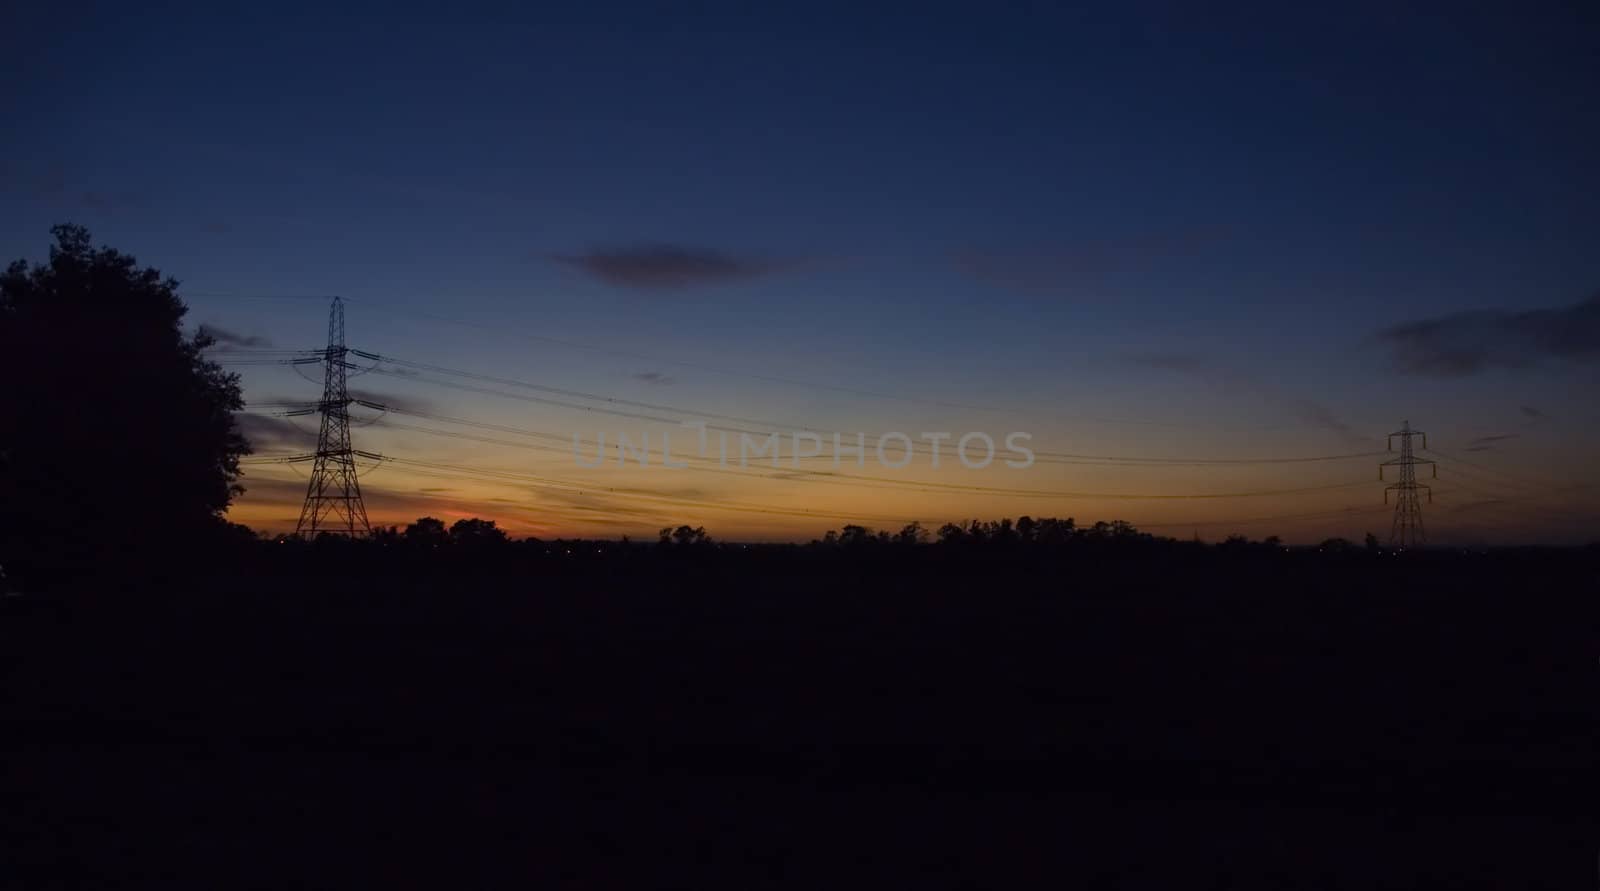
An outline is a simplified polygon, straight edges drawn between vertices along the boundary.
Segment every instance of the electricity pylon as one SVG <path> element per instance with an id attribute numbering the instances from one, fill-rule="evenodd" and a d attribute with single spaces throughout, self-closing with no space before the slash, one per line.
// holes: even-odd
<path id="1" fill-rule="evenodd" d="M 1427 543 L 1423 524 L 1419 490 L 1426 490 L 1430 504 L 1432 500 L 1431 487 L 1416 483 L 1415 467 L 1419 464 L 1433 465 L 1433 477 L 1437 479 L 1437 465 L 1434 461 L 1416 458 L 1413 451 L 1412 436 L 1422 436 L 1422 448 L 1427 449 L 1426 434 L 1411 429 L 1407 420 L 1401 430 L 1388 434 L 1388 449 L 1393 452 L 1393 441 L 1396 436 L 1401 438 L 1401 452 L 1399 458 L 1380 463 L 1380 481 L 1384 480 L 1383 467 L 1397 465 L 1400 469 L 1400 481 L 1386 487 L 1384 497 L 1387 505 L 1389 491 L 1396 491 L 1397 495 L 1390 539 L 1391 547 L 1401 549 L 1419 547 Z"/>
<path id="2" fill-rule="evenodd" d="M 347 372 L 353 366 L 348 362 L 344 336 L 344 316 L 342 300 L 335 296 L 330 309 L 328 343 L 324 356 L 325 375 L 323 396 L 319 405 L 321 423 L 313 467 L 296 534 L 314 538 L 322 532 L 352 537 L 371 534 L 360 490 L 350 431 L 349 407 L 352 401 L 347 388 Z"/>

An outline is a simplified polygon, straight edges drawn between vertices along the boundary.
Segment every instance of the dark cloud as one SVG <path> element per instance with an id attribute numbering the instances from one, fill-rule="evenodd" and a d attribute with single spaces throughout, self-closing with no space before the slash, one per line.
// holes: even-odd
<path id="1" fill-rule="evenodd" d="M 1383 330 L 1377 337 L 1389 347 L 1396 369 L 1414 375 L 1438 377 L 1462 377 L 1497 368 L 1521 368 L 1547 361 L 1592 361 L 1600 357 L 1600 292 L 1584 300 L 1566 307 L 1525 311 L 1490 310 L 1460 313 L 1409 322 Z"/>
<path id="2" fill-rule="evenodd" d="M 1154 369 L 1194 374 L 1207 374 L 1216 372 L 1215 366 L 1211 361 L 1192 354 L 1170 353 L 1147 353 L 1134 355 L 1128 358 L 1133 364 Z"/>
<path id="3" fill-rule="evenodd" d="M 288 448 L 300 450 L 314 447 L 317 435 L 297 425 L 290 420 L 247 412 L 236 412 L 233 417 L 236 427 L 258 452 L 277 450 Z"/>
<path id="4" fill-rule="evenodd" d="M 1330 409 L 1314 400 L 1289 394 L 1256 377 L 1203 356 L 1181 353 L 1151 353 L 1131 356 L 1128 360 L 1138 366 L 1192 376 L 1214 387 L 1247 394 L 1257 399 L 1272 402 L 1310 426 L 1328 430 L 1353 443 L 1370 441 L 1370 437 L 1363 435 L 1341 419 Z"/>
<path id="5" fill-rule="evenodd" d="M 459 491 L 458 489 L 451 487 L 425 487 L 417 489 L 419 492 L 432 494 L 433 493 L 446 493 Z"/>
<path id="6" fill-rule="evenodd" d="M 1333 413 L 1329 408 L 1314 400 L 1303 398 L 1289 398 L 1287 405 L 1292 414 L 1314 427 L 1330 430 L 1352 441 L 1362 441 L 1368 438 L 1361 434 Z"/>
<path id="7" fill-rule="evenodd" d="M 302 478 L 275 478 L 265 475 L 276 472 L 293 473 L 285 468 L 273 467 L 247 466 L 240 473 L 245 494 L 241 500 L 234 503 L 236 508 L 242 503 L 255 510 L 269 505 L 282 508 L 286 513 L 270 520 L 276 525 L 285 525 L 292 530 L 299 517 L 299 507 L 303 502 L 307 482 Z M 250 522 L 258 523 L 259 519 Z"/>
<path id="8" fill-rule="evenodd" d="M 232 348 L 256 348 L 267 347 L 271 345 L 268 339 L 260 336 L 240 334 L 211 324 L 201 324 L 197 332 L 203 337 L 208 337 L 215 341 L 214 351 L 225 352 Z"/>
<path id="9" fill-rule="evenodd" d="M 637 503 L 598 492 L 588 491 L 580 492 L 555 489 L 531 489 L 532 501 L 548 511 L 552 510 L 576 519 L 587 519 L 597 515 L 602 517 L 648 519 L 655 523 L 674 516 L 666 505 L 660 506 L 647 503 Z"/>
<path id="10" fill-rule="evenodd" d="M 266 508 L 282 509 L 282 513 L 275 516 L 258 516 L 248 520 L 253 525 L 269 526 L 288 532 L 295 527 L 307 483 L 282 466 L 247 467 L 244 481 L 247 494 L 234 507 L 258 515 Z M 494 513 L 484 499 L 462 501 L 448 494 L 429 494 L 429 490 L 405 491 L 364 484 L 362 488 L 365 503 L 374 526 L 395 524 L 404 526 L 418 517 L 440 515 L 442 500 L 458 511 L 476 513 L 487 518 Z M 544 532 L 540 524 L 516 518 L 495 517 L 501 527 L 519 534 L 525 531 Z M 274 477 L 274 472 L 288 475 Z M 506 499 L 507 506 L 516 504 Z"/>
<path id="11" fill-rule="evenodd" d="M 1493 443 L 1519 438 L 1520 434 L 1505 434 L 1485 436 L 1474 439 L 1469 443 L 1467 450 L 1472 451 L 1478 451 L 1487 450 L 1493 447 Z"/>
<path id="12" fill-rule="evenodd" d="M 355 388 L 350 388 L 349 392 L 352 398 L 378 403 L 399 410 L 427 413 L 440 413 L 436 404 L 428 399 L 410 395 Z M 256 401 L 260 404 L 268 404 L 299 408 L 316 408 L 319 396 L 302 393 L 294 395 L 270 394 L 260 396 Z"/>
<path id="13" fill-rule="evenodd" d="M 529 489 L 533 499 L 543 510 L 558 506 L 568 509 L 573 517 L 586 519 L 596 515 L 623 518 L 644 518 L 654 522 L 671 521 L 686 511 L 698 510 L 692 505 L 678 506 L 637 501 L 595 490 L 576 491 L 547 488 Z M 648 490 L 650 494 L 659 498 L 697 500 L 718 497 L 721 492 L 693 485 Z"/>
<path id="14" fill-rule="evenodd" d="M 1520 412 L 1526 417 L 1533 419 L 1543 418 L 1545 416 L 1544 412 L 1534 407 L 1523 404 L 1520 408 Z"/>
<path id="15" fill-rule="evenodd" d="M 294 407 L 316 407 L 320 394 L 309 395 L 303 393 L 295 395 L 267 394 L 249 400 L 259 404 L 270 404 L 276 406 L 294 404 Z"/>
<path id="16" fill-rule="evenodd" d="M 661 372 L 655 371 L 649 371 L 647 372 L 639 372 L 632 375 L 634 379 L 652 384 L 663 385 L 670 385 L 676 383 L 675 379 Z"/>
<path id="17" fill-rule="evenodd" d="M 1467 513 L 1480 511 L 1485 508 L 1498 507 L 1514 502 L 1500 498 L 1488 499 L 1447 506 L 1448 510 L 1453 513 Z"/>
<path id="18" fill-rule="evenodd" d="M 352 398 L 378 403 L 400 411 L 407 411 L 427 414 L 439 412 L 434 403 L 424 398 L 408 395 L 352 388 L 348 391 Z"/>
<path id="19" fill-rule="evenodd" d="M 776 273 L 791 265 L 770 260 L 737 256 L 716 250 L 660 244 L 594 250 L 578 255 L 553 255 L 551 260 L 581 271 L 608 284 L 633 288 L 658 290 L 677 289 L 698 285 L 712 285 L 756 278 Z"/>

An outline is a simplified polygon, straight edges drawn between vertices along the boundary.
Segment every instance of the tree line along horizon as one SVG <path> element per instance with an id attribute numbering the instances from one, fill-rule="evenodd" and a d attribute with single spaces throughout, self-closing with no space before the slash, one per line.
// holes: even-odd
<path id="1" fill-rule="evenodd" d="M 759 548 L 836 548 L 1011 545 L 1059 547 L 1077 543 L 1129 543 L 1202 545 L 1206 543 L 1152 535 L 1123 520 L 1101 521 L 1080 527 L 1073 518 L 1036 518 L 1026 515 L 992 521 L 972 520 L 945 523 L 933 530 L 914 520 L 894 532 L 851 523 L 806 542 L 760 543 Z M 472 517 L 459 519 L 449 525 L 437 517 L 425 516 L 405 525 L 375 525 L 369 535 L 352 538 L 341 533 L 323 532 L 313 538 L 293 533 L 255 533 L 239 523 L 232 526 L 242 534 L 274 543 L 325 541 L 368 543 L 378 546 L 430 549 L 446 547 L 476 548 L 525 544 L 576 542 L 623 547 L 649 545 L 624 535 L 617 539 L 513 537 L 493 520 Z M 723 546 L 746 548 L 750 543 L 717 541 L 704 526 L 681 525 L 660 527 L 654 545 L 671 547 L 700 548 Z M 1375 553 L 1385 550 L 1374 533 L 1367 532 L 1361 545 L 1341 537 L 1329 538 L 1300 550 L 1351 552 L 1360 549 Z M 1289 549 L 1277 535 L 1255 540 L 1237 533 L 1208 546 L 1226 549 L 1252 548 L 1276 551 Z"/>
<path id="2" fill-rule="evenodd" d="M 15 260 L 0 275 L 0 370 L 9 384 L 0 393 L 0 562 L 65 565 L 217 535 L 256 534 L 224 517 L 233 500 L 243 492 L 240 460 L 254 451 L 233 416 L 245 406 L 239 378 L 204 354 L 215 341 L 202 327 L 186 335 L 181 322 L 189 309 L 177 295 L 178 281 L 109 246 L 95 247 L 88 228 L 64 223 L 51 229 L 54 240 L 45 263 Z M 1120 519 L 1079 528 L 1072 519 L 1017 519 L 953 522 L 931 531 L 914 522 L 895 532 L 851 524 L 813 541 L 818 545 L 1016 542 L 1046 544 L 1088 540 L 1157 540 Z M 492 520 L 466 518 L 447 528 L 436 518 L 422 518 L 408 526 L 374 530 L 374 541 L 493 544 L 511 540 Z M 682 525 L 661 529 L 659 541 L 692 546 L 713 543 L 705 528 Z M 113 493 L 98 475 L 113 457 L 126 470 L 115 475 Z M 127 504 L 138 504 L 140 523 L 126 522 Z M 118 528 L 118 536 L 98 535 L 105 528 Z M 1223 544 L 1249 541 L 1235 534 Z M 1342 548 L 1340 538 L 1323 543 Z"/>

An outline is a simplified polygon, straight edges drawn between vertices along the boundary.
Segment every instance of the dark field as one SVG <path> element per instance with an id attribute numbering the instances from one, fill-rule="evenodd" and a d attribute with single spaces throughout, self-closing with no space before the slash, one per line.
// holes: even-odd
<path id="1" fill-rule="evenodd" d="M 745 887 L 1591 887 L 1596 858 L 1597 562 L 1594 551 L 1453 555 L 1224 554 L 1212 548 L 1082 554 L 817 553 L 794 549 L 386 560 L 297 551 L 286 558 L 264 548 L 142 588 L 108 583 L 4 602 L 6 838 L 1 856 L 13 887 Z"/>

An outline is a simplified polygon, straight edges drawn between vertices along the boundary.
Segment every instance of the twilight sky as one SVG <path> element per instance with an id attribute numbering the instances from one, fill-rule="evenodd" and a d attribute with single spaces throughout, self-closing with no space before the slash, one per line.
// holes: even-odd
<path id="1" fill-rule="evenodd" d="M 874 527 L 1027 514 L 1125 520 L 1171 535 L 1279 534 L 1294 542 L 1389 531 L 1374 453 L 1404 419 L 1427 431 L 1441 473 L 1425 517 L 1436 542 L 1591 541 L 1600 513 L 1600 415 L 1593 403 L 1600 349 L 1600 116 L 1595 9 L 1415 12 L 1283 4 L 1229 13 L 1190 4 L 999 12 L 994 4 L 533 4 L 478 16 L 465 9 L 383 4 L 360 14 L 278 4 L 141 12 L 130 4 L 6 10 L 0 84 L 11 124 L 0 136 L 0 245 L 7 258 L 43 258 L 53 222 L 72 221 L 182 280 L 192 322 L 217 328 L 253 403 L 316 399 L 318 369 L 264 363 L 324 341 L 328 294 L 347 297 L 350 345 L 435 369 L 387 363 L 351 381 L 367 398 L 399 409 L 355 430 L 358 447 L 398 458 L 363 479 L 373 522 L 486 515 L 519 534 L 637 536 L 686 520 L 728 539 L 809 539 L 852 519 Z M 668 420 L 730 416 L 823 432 L 1026 431 L 1053 460 L 1025 469 L 845 466 L 852 479 L 752 468 L 576 468 L 570 437 L 659 434 L 671 425 L 612 413 L 620 404 L 522 387 L 522 383 L 652 404 Z M 268 531 L 292 529 L 305 483 L 294 466 L 253 462 L 233 518 Z M 282 406 L 255 405 L 244 422 L 264 457 L 305 451 L 315 418 L 274 418 Z M 1275 464 L 1242 460 L 1357 456 Z"/>

